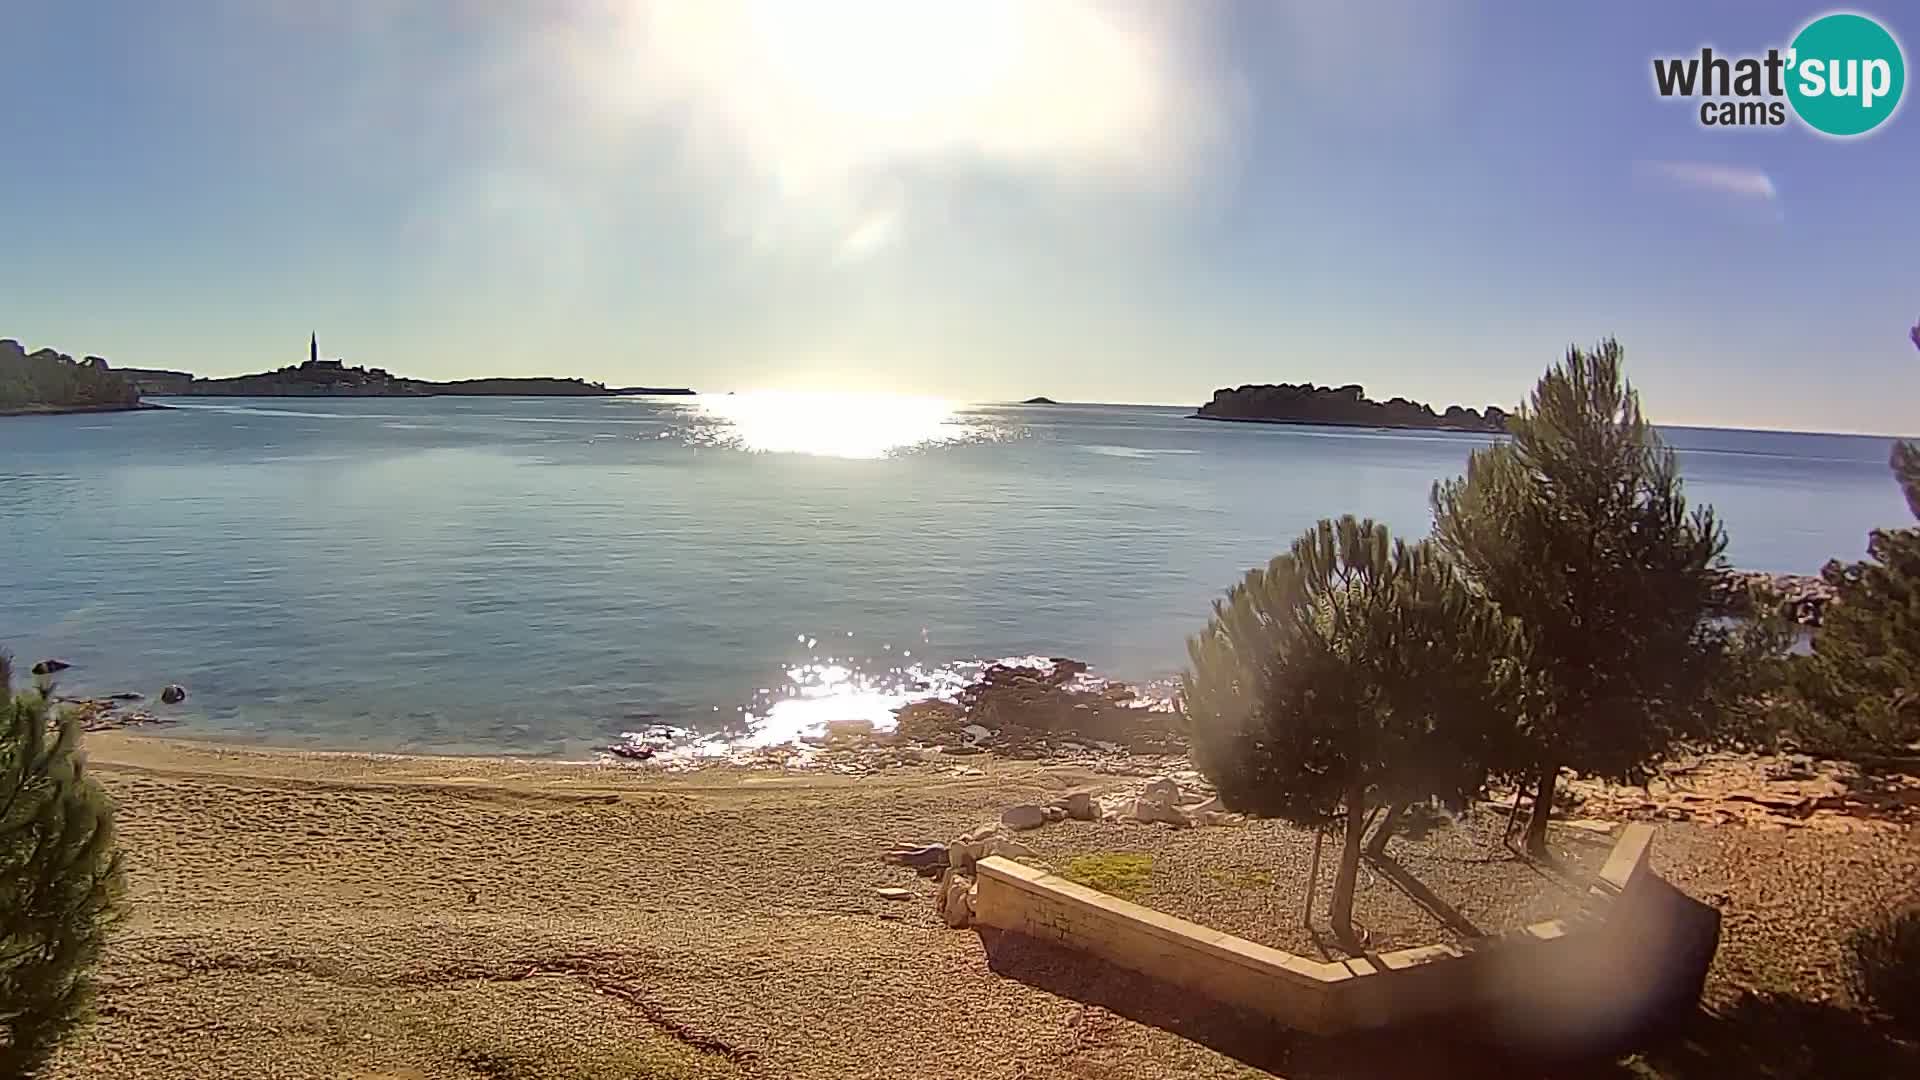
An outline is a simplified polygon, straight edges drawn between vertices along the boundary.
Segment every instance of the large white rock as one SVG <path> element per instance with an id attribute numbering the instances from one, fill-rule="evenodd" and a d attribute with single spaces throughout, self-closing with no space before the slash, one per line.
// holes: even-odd
<path id="1" fill-rule="evenodd" d="M 1140 798 L 1144 800 L 1151 800 L 1176 805 L 1182 800 L 1182 791 L 1180 785 L 1170 777 L 1160 777 L 1148 783 L 1141 793 Z"/>
<path id="2" fill-rule="evenodd" d="M 986 847 L 981 857 L 994 856 L 1017 859 L 1037 857 L 1037 853 L 1025 844 L 1007 837 L 994 837 L 986 842 Z"/>
<path id="3" fill-rule="evenodd" d="M 1036 804 L 1019 804 L 1005 809 L 1001 816 L 1002 823 L 1009 828 L 1017 830 L 1026 830 L 1040 827 L 1046 823 L 1046 816 L 1044 808 Z"/>
<path id="4" fill-rule="evenodd" d="M 942 902 L 939 906 L 939 912 L 949 928 L 962 929 L 969 925 L 972 917 L 973 883 L 971 878 L 953 872 L 942 889 Z"/>
<path id="5" fill-rule="evenodd" d="M 970 871 L 976 861 L 985 855 L 988 841 L 959 839 L 947 845 L 947 862 L 951 870 Z"/>

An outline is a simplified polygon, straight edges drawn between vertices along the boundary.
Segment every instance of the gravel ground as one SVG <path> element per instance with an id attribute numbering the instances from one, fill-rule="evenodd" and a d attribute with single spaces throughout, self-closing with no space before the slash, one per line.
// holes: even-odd
<path id="1" fill-rule="evenodd" d="M 120 804 L 135 913 L 114 937 L 101 973 L 100 1017 L 56 1058 L 52 1077 L 540 1080 L 595 1077 L 1246 1077 L 1525 1075 L 1421 1033 L 1339 1042 L 1315 1041 L 1065 953 L 992 946 L 991 936 L 943 929 L 930 904 L 931 885 L 876 857 L 898 841 L 944 839 L 997 816 L 1001 807 L 1115 779 L 1041 764 L 979 761 L 980 777 L 916 767 L 863 778 L 722 771 L 679 776 L 499 760 L 284 753 L 112 733 L 88 737 L 94 769 Z M 1844 1005 L 1837 952 L 1847 927 L 1920 881 L 1920 840 L 1913 833 L 1835 836 L 1665 824 L 1655 840 L 1655 862 L 1680 888 L 1720 906 L 1728 921 L 1708 992 L 1716 1011 L 1688 1023 L 1679 1038 L 1624 1064 L 1598 1063 L 1553 1074 L 1670 1077 L 1920 1075 L 1908 1050 Z M 1169 906 L 1227 880 L 1245 885 L 1303 850 L 1298 834 L 1270 823 L 1175 832 L 1163 826 L 1058 824 L 1030 835 L 1054 857 L 1072 848 L 1166 852 L 1152 896 Z M 1473 863 L 1474 833 L 1392 851 L 1422 881 L 1458 881 L 1460 914 L 1479 925 L 1533 917 L 1512 866 Z M 1256 928 L 1293 923 L 1296 910 L 1251 888 L 1215 908 Z M 1399 894 L 1376 880 L 1356 902 L 1361 922 L 1386 933 Z M 883 900 L 877 886 L 912 887 L 913 901 Z"/>
<path id="2" fill-rule="evenodd" d="M 1266 819 L 1239 825 L 1177 830 L 1165 825 L 1062 822 L 1021 837 L 1056 869 L 1065 869 L 1075 856 L 1106 853 L 1142 854 L 1154 860 L 1146 888 L 1131 899 L 1167 913 L 1299 955 L 1322 959 L 1348 955 L 1331 938 L 1328 914 L 1341 837 L 1330 834 L 1321 861 L 1312 930 L 1300 924 L 1315 832 Z M 1555 829 L 1550 839 L 1554 868 L 1549 870 L 1521 859 L 1499 843 L 1505 817 L 1484 812 L 1441 824 L 1417 837 L 1396 837 L 1389 842 L 1385 867 L 1362 862 L 1355 894 L 1355 923 L 1366 932 L 1373 951 L 1465 940 L 1575 913 L 1611 847 L 1612 839 L 1577 829 Z"/>

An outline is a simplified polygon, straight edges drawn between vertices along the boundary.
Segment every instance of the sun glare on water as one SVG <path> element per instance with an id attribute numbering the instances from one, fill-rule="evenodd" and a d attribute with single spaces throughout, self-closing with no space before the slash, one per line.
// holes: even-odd
<path id="1" fill-rule="evenodd" d="M 843 393 L 812 391 L 753 391 L 726 395 L 703 395 L 697 399 L 696 442 L 724 445 L 756 453 L 784 453 L 858 459 L 880 458 L 913 448 L 977 440 L 988 434 L 985 428 L 957 417 L 952 403 L 938 398 L 872 393 Z"/>

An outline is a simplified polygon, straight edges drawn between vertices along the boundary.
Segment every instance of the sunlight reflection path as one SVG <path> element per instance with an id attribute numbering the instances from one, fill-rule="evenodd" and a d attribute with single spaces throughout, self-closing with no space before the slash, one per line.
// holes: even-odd
<path id="1" fill-rule="evenodd" d="M 815 391 L 754 391 L 725 395 L 700 395 L 694 404 L 694 424 L 688 440 L 694 444 L 719 445 L 757 453 L 785 453 L 856 459 L 883 458 L 903 451 L 941 445 L 992 440 L 997 434 L 993 426 L 958 416 L 952 402 L 937 398 L 876 393 L 850 393 Z"/>

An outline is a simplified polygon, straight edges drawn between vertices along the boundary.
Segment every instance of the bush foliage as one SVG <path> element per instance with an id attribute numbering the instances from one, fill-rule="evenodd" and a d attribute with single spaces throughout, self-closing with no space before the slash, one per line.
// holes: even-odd
<path id="1" fill-rule="evenodd" d="M 1467 591 L 1428 546 L 1393 541 L 1384 525 L 1345 517 L 1320 522 L 1265 568 L 1254 569 L 1219 602 L 1206 630 L 1189 641 L 1190 667 L 1182 680 L 1194 758 L 1230 808 L 1315 825 L 1344 822 L 1345 841 L 1333 896 L 1334 928 L 1351 941 L 1351 897 L 1368 808 L 1435 797 L 1457 803 L 1478 790 L 1508 719 L 1507 657 L 1516 644 L 1507 621 Z"/>
<path id="2" fill-rule="evenodd" d="M 48 1058 L 57 1042 L 84 1019 L 91 994 L 90 974 L 108 926 L 119 912 L 125 884 L 120 857 L 115 849 L 112 807 L 96 783 L 87 776 L 77 749 L 81 730 L 73 717 L 51 718 L 50 683 L 15 694 L 8 659 L 0 653 L 0 1076 L 29 1076 Z"/>
<path id="3" fill-rule="evenodd" d="M 1886 1015 L 1913 1037 L 1920 1037 L 1920 901 L 1886 914 L 1850 935 L 1848 943 L 1854 965 L 1852 975 L 1854 990 L 1859 998 Z"/>

